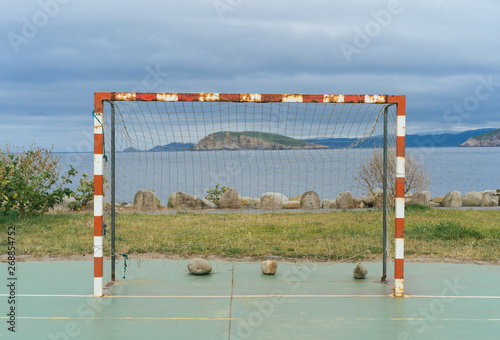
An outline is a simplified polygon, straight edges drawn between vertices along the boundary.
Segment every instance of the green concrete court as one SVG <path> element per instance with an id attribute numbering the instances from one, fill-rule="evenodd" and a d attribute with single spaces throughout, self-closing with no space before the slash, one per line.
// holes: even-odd
<path id="1" fill-rule="evenodd" d="M 381 263 L 365 263 L 369 270 L 367 280 L 356 280 L 352 278 L 353 263 L 335 263 L 301 264 L 279 263 L 277 275 L 267 276 L 260 274 L 260 263 L 226 262 L 212 262 L 215 273 L 205 276 L 194 276 L 187 273 L 187 261 L 147 260 L 135 261 L 132 255 L 123 281 L 123 261 L 117 262 L 117 276 L 121 279 L 108 290 L 109 297 L 93 298 L 93 262 L 17 262 L 17 277 L 16 334 L 7 331 L 7 263 L 0 264 L 2 282 L 0 338 L 5 339 L 258 339 L 500 339 L 500 267 L 491 265 L 407 263 L 405 267 L 405 291 L 407 298 L 391 298 L 392 283 L 380 283 Z M 111 267 L 107 261 L 105 268 Z"/>

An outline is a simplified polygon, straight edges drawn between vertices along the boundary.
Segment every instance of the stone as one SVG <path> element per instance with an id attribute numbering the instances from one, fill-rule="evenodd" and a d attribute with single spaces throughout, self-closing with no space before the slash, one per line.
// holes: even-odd
<path id="1" fill-rule="evenodd" d="M 270 275 L 274 275 L 277 271 L 277 262 L 272 260 L 266 260 L 261 263 L 261 270 L 263 274 Z"/>
<path id="2" fill-rule="evenodd" d="M 353 274 L 355 279 L 364 279 L 366 276 L 368 272 L 367 268 L 361 263 L 358 263 L 354 270 L 353 269 Z"/>
<path id="3" fill-rule="evenodd" d="M 194 195 L 181 192 L 177 192 L 170 195 L 167 205 L 168 208 L 181 209 L 187 210 L 190 209 L 208 209 L 211 207 L 201 199 Z"/>
<path id="4" fill-rule="evenodd" d="M 250 206 L 256 209 L 260 209 L 260 199 L 256 198 L 249 198 L 248 202 L 248 206 Z"/>
<path id="5" fill-rule="evenodd" d="M 428 206 L 432 198 L 430 191 L 418 191 L 413 195 L 409 201 L 411 204 L 415 204 Z"/>
<path id="6" fill-rule="evenodd" d="M 347 191 L 345 191 L 340 193 L 336 199 L 337 204 L 340 209 L 353 209 L 354 207 L 354 198 L 351 192 Z"/>
<path id="7" fill-rule="evenodd" d="M 190 273 L 194 274 L 195 275 L 204 275 L 208 274 L 212 271 L 212 267 L 209 261 L 202 259 L 198 258 L 195 258 L 188 263 L 187 267 Z"/>
<path id="8" fill-rule="evenodd" d="M 214 203 L 204 198 L 203 197 L 202 201 L 206 208 L 209 209 L 216 209 L 217 207 Z"/>
<path id="9" fill-rule="evenodd" d="M 322 203 L 322 208 L 325 209 L 337 209 L 338 207 L 336 200 L 337 199 L 324 199 Z"/>
<path id="10" fill-rule="evenodd" d="M 280 193 L 276 193 L 268 192 L 269 193 L 265 193 L 261 196 L 260 203 L 260 209 L 271 210 L 282 209 L 283 202 L 284 203 L 285 203 L 289 202 L 288 198 L 284 195 Z"/>
<path id="11" fill-rule="evenodd" d="M 441 203 L 438 203 L 430 201 L 429 204 L 430 207 L 435 208 L 442 206 L 439 204 Z"/>
<path id="12" fill-rule="evenodd" d="M 300 194 L 291 198 L 289 198 L 289 201 L 300 201 L 302 196 L 302 194 Z"/>
<path id="13" fill-rule="evenodd" d="M 489 192 L 487 192 L 483 195 L 482 199 L 481 206 L 486 207 L 497 206 L 499 205 L 498 200 L 498 196 L 494 196 L 493 193 Z"/>
<path id="14" fill-rule="evenodd" d="M 299 201 L 290 201 L 282 204 L 282 208 L 285 209 L 300 209 L 301 207 L 301 202 Z"/>
<path id="15" fill-rule="evenodd" d="M 69 212 L 73 210 L 69 208 L 69 204 L 72 203 L 76 202 L 76 199 L 73 197 L 64 196 L 62 199 L 62 201 L 56 204 L 51 210 L 51 211 L 56 212 Z"/>
<path id="16" fill-rule="evenodd" d="M 355 198 L 354 203 L 355 208 L 365 208 L 365 203 L 364 203 L 362 198 Z"/>
<path id="17" fill-rule="evenodd" d="M 87 202 L 86 208 L 89 210 L 90 210 L 94 209 L 94 200 L 91 200 Z"/>
<path id="18" fill-rule="evenodd" d="M 147 211 L 153 211 L 157 210 L 158 206 L 158 200 L 157 196 L 153 191 L 147 190 L 139 190 L 136 194 L 134 198 L 134 204 L 135 208 L 140 210 Z"/>
<path id="19" fill-rule="evenodd" d="M 456 190 L 445 195 L 441 203 L 442 207 L 461 207 L 462 205 L 462 194 Z"/>
<path id="20" fill-rule="evenodd" d="M 383 190 L 382 192 L 378 192 L 376 197 L 375 198 L 374 204 L 373 207 L 376 208 L 383 208 Z M 387 197 L 387 201 L 388 207 L 394 207 L 395 205 L 395 200 L 394 196 L 388 193 Z"/>
<path id="21" fill-rule="evenodd" d="M 219 202 L 219 208 L 224 209 L 238 209 L 241 207 L 240 202 L 239 196 L 237 192 L 236 188 L 230 187 L 226 189 L 226 190 L 221 196 Z"/>
<path id="22" fill-rule="evenodd" d="M 319 196 L 316 192 L 312 191 L 306 191 L 301 197 L 300 202 L 301 208 L 306 209 L 320 209 L 321 207 L 321 201 Z"/>
<path id="23" fill-rule="evenodd" d="M 482 202 L 483 196 L 481 193 L 474 191 L 470 191 L 472 192 L 467 192 L 464 196 L 463 195 L 462 206 L 467 207 L 474 207 L 481 206 Z"/>
<path id="24" fill-rule="evenodd" d="M 374 207 L 375 201 L 376 201 L 376 197 L 374 195 L 370 194 L 369 195 L 362 197 L 361 197 L 363 202 L 367 208 L 368 206 L 369 208 Z"/>
<path id="25" fill-rule="evenodd" d="M 433 198 L 432 197 L 431 201 L 437 203 L 441 204 L 441 203 L 444 198 L 444 196 L 437 196 Z"/>

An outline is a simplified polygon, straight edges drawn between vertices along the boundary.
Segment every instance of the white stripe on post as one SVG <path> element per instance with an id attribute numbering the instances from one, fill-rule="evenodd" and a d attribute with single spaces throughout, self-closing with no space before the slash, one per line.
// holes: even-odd
<path id="1" fill-rule="evenodd" d="M 395 203 L 395 218 L 404 218 L 405 216 L 405 198 L 403 197 L 397 197 Z"/>
<path id="2" fill-rule="evenodd" d="M 94 236 L 94 257 L 103 257 L 103 236 Z"/>
<path id="3" fill-rule="evenodd" d="M 398 259 L 404 259 L 404 239 L 402 238 L 396 238 L 395 241 L 395 258 Z"/>
<path id="4" fill-rule="evenodd" d="M 397 157 L 396 162 L 396 177 L 405 177 L 405 158 L 403 157 Z"/>
<path id="5" fill-rule="evenodd" d="M 103 162 L 103 155 L 101 154 L 95 154 L 94 157 L 94 175 L 103 175 L 103 167 L 104 169 Z"/>
<path id="6" fill-rule="evenodd" d="M 394 289 L 395 296 L 403 296 L 404 292 L 404 284 L 403 279 L 395 279 L 395 291 Z"/>
<path id="7" fill-rule="evenodd" d="M 94 296 L 99 297 L 103 296 L 103 278 L 101 277 L 95 277 L 94 280 Z"/>
<path id="8" fill-rule="evenodd" d="M 404 137 L 405 136 L 406 120 L 406 116 L 397 116 L 397 121 L 396 136 L 400 137 Z"/>
<path id="9" fill-rule="evenodd" d="M 94 216 L 98 217 L 99 216 L 103 216 L 103 196 L 101 195 L 95 195 L 94 198 Z"/>

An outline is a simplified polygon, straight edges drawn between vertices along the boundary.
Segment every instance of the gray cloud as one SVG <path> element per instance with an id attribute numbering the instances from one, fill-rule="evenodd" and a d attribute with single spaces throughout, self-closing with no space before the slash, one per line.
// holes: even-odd
<path id="1" fill-rule="evenodd" d="M 481 127 L 500 127 L 499 86 L 495 85 L 487 98 L 482 99 L 465 114 L 446 112 L 456 105 L 464 105 L 488 76 L 500 83 L 500 46 L 496 32 L 499 28 L 500 4 L 494 0 L 468 1 L 419 1 L 401 0 L 396 12 L 387 16 L 391 1 L 350 2 L 340 1 L 277 1 L 269 2 L 252 0 L 188 1 L 93 1 L 43 0 L 8 3 L 0 15 L 3 24 L 0 30 L 1 70 L 0 116 L 2 127 L 0 137 L 18 144 L 26 144 L 34 138 L 51 142 L 61 151 L 66 145 L 77 145 L 81 137 L 76 131 L 86 124 L 92 129 L 88 118 L 92 111 L 94 91 L 130 91 L 137 89 L 160 91 L 359 93 L 406 94 L 408 98 L 408 132 L 421 132 L 434 129 L 453 130 Z M 46 24 L 37 26 L 45 7 L 40 4 L 52 4 L 54 15 L 47 15 Z M 146 80 L 150 69 L 161 69 L 162 79 Z M 347 61 L 341 44 L 348 44 L 356 49 Z M 29 39 L 23 36 L 28 21 L 37 31 Z M 23 42 L 11 47 L 12 34 L 23 37 Z M 216 8 L 218 2 L 228 6 L 221 17 Z"/>

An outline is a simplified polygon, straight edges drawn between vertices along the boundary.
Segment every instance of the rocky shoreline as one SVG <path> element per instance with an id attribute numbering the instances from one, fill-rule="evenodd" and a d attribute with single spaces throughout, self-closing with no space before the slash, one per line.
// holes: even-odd
<path id="1" fill-rule="evenodd" d="M 134 204 L 127 204 L 123 207 L 137 209 L 143 211 L 151 211 L 167 209 L 186 210 L 215 209 L 253 209 L 268 210 L 291 209 L 348 209 L 381 208 L 383 200 L 383 193 L 381 189 L 377 190 L 365 196 L 355 197 L 348 191 L 341 192 L 336 198 L 321 199 L 315 191 L 308 191 L 300 195 L 290 198 L 280 193 L 272 192 L 265 193 L 259 198 L 246 197 L 239 195 L 236 188 L 227 188 L 217 203 L 183 192 L 176 192 L 170 196 L 166 207 L 160 204 L 155 192 L 141 190 L 135 195 Z M 499 197 L 495 189 L 481 192 L 472 191 L 463 195 L 457 191 L 453 191 L 443 196 L 432 197 L 430 191 L 422 191 L 407 195 L 405 201 L 405 205 L 422 205 L 432 207 L 492 207 L 499 206 Z M 394 197 L 388 195 L 388 202 L 390 206 L 394 206 Z"/>

